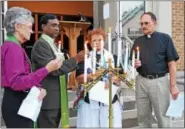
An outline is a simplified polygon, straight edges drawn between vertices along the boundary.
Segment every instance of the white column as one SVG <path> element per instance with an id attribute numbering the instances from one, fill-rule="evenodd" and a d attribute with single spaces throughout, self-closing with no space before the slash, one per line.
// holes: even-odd
<path id="1" fill-rule="evenodd" d="M 4 17 L 8 9 L 8 1 L 4 1 L 3 4 L 4 2 Z M 4 39 L 8 38 L 7 37 L 6 33 L 6 29 L 4 27 Z"/>

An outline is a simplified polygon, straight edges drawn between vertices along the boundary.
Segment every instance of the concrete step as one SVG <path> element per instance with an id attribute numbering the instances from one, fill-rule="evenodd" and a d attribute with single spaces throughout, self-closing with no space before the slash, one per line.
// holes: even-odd
<path id="1" fill-rule="evenodd" d="M 137 128 L 139 127 L 137 121 L 137 110 L 135 109 L 136 110 L 132 110 L 124 112 L 123 112 L 122 116 L 123 114 L 122 124 L 124 125 L 121 127 L 126 128 Z M 173 119 L 172 123 L 172 127 L 184 127 L 184 116 L 180 117 L 182 118 L 177 119 Z M 72 117 L 71 119 L 70 117 L 70 126 L 75 127 L 76 127 L 76 117 Z M 155 118 L 153 118 L 152 127 L 157 127 L 157 124 Z"/>
<path id="2" fill-rule="evenodd" d="M 172 123 L 172 129 L 173 127 L 178 128 L 184 128 L 185 127 L 184 124 L 184 120 L 176 120 L 178 121 L 174 120 Z M 155 123 L 153 123 L 152 126 L 152 128 L 158 128 L 157 124 Z M 136 127 L 130 127 L 133 128 L 141 128 L 138 126 L 134 126 Z"/>

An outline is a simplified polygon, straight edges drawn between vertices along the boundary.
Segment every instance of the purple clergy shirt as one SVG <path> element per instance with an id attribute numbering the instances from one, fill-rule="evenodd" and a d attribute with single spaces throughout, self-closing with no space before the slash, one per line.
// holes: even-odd
<path id="1" fill-rule="evenodd" d="M 30 88 L 33 86 L 40 86 L 40 82 L 48 75 L 48 72 L 46 68 L 45 67 L 41 68 L 36 71 L 31 73 L 30 62 L 23 48 L 18 44 L 11 41 L 5 41 L 3 45 L 1 47 L 1 86 L 4 87 L 8 87 L 16 91 L 22 91 Z"/>

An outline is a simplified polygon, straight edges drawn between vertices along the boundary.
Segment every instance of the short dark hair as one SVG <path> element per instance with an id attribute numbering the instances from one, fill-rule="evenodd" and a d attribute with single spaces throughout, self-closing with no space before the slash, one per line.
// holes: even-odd
<path id="1" fill-rule="evenodd" d="M 141 16 L 141 18 L 146 14 L 151 16 L 151 19 L 154 21 L 158 20 L 157 19 L 154 13 L 150 12 L 144 12 Z"/>
<path id="2" fill-rule="evenodd" d="M 57 16 L 53 14 L 46 14 L 42 16 L 40 22 L 41 27 L 43 24 L 47 24 L 49 20 L 57 19 Z"/>

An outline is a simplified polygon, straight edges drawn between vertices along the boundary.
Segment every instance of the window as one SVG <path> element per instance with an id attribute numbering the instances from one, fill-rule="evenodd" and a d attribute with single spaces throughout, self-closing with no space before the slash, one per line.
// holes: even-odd
<path id="1" fill-rule="evenodd" d="M 125 35 L 129 37 L 130 39 L 134 41 L 137 38 L 142 35 L 141 27 L 139 23 L 140 23 L 140 18 L 143 13 L 144 13 L 145 9 L 145 2 L 141 1 L 121 1 L 120 4 L 120 11 L 122 28 L 119 29 L 122 29 L 123 35 Z"/>

